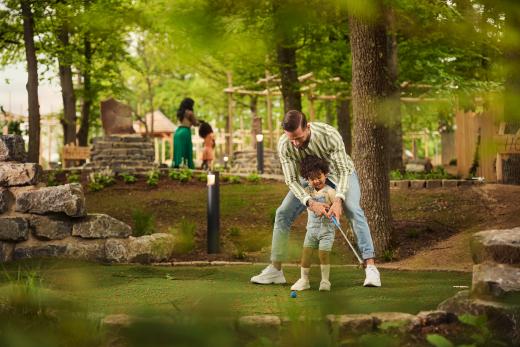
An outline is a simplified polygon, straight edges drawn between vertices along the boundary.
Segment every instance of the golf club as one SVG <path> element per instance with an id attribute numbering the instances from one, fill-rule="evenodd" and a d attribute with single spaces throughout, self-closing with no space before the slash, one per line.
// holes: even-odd
<path id="1" fill-rule="evenodd" d="M 363 261 L 362 260 L 353 246 L 340 226 L 337 220 L 333 214 L 330 218 L 334 225 L 338 228 L 350 247 L 353 252 L 355 255 L 360 265 L 363 265 Z"/>

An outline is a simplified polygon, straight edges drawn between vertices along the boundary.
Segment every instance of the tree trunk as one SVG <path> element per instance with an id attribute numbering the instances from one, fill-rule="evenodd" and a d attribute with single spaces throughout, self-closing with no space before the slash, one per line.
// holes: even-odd
<path id="1" fill-rule="evenodd" d="M 388 123 L 389 132 L 388 136 L 389 160 L 389 169 L 402 171 L 404 170 L 402 156 L 403 158 L 403 148 L 402 129 L 400 95 L 400 91 L 398 81 L 398 63 L 397 38 L 395 30 L 395 17 L 393 9 L 388 7 L 386 12 L 387 34 L 387 58 L 389 81 L 388 113 L 389 117 Z"/>
<path id="2" fill-rule="evenodd" d="M 385 99 L 388 95 L 388 89 L 386 33 L 384 19 L 380 15 L 376 18 L 367 19 L 349 16 L 349 27 L 351 35 L 352 67 L 352 97 L 354 121 L 354 140 L 353 155 L 361 185 L 362 195 L 362 204 L 369 224 L 371 228 L 376 254 L 380 256 L 386 250 L 390 247 L 392 225 L 388 168 L 387 129 L 384 118 L 385 113 L 384 104 Z M 381 10 L 374 13 L 382 13 Z"/>
<path id="3" fill-rule="evenodd" d="M 278 44 L 277 49 L 277 57 L 280 71 L 281 81 L 281 88 L 284 104 L 284 113 L 286 113 L 290 110 L 296 110 L 301 111 L 302 108 L 301 103 L 301 94 L 299 89 L 300 87 L 297 70 L 296 59 L 296 47 L 292 44 L 284 42 Z"/>
<path id="4" fill-rule="evenodd" d="M 61 27 L 58 36 L 62 46 L 63 52 L 58 58 L 59 64 L 59 70 L 60 80 L 64 110 L 64 117 L 62 122 L 64 129 L 64 144 L 76 144 L 76 106 L 73 85 L 73 78 L 71 66 L 69 40 L 69 31 L 65 22 Z"/>
<path id="5" fill-rule="evenodd" d="M 34 163 L 39 163 L 40 143 L 40 119 L 38 95 L 38 75 L 36 53 L 34 42 L 34 19 L 29 0 L 22 0 L 21 5 L 23 20 L 24 36 L 24 40 L 27 64 L 28 76 L 28 81 L 26 87 L 28 94 L 29 128 L 29 136 L 28 161 Z"/>
<path id="6" fill-rule="evenodd" d="M 334 121 L 333 102 L 334 101 L 328 100 L 326 102 L 325 100 L 326 119 L 326 123 L 330 125 L 333 125 Z"/>
<path id="7" fill-rule="evenodd" d="M 77 135 L 78 141 L 79 146 L 88 146 L 88 137 L 89 131 L 90 115 L 92 103 L 92 99 L 91 70 L 92 52 L 91 43 L 88 32 L 84 39 L 84 49 L 85 65 L 83 73 L 83 100 L 81 112 L 81 123 L 80 128 Z"/>
<path id="8" fill-rule="evenodd" d="M 338 130 L 343 140 L 347 154 L 352 155 L 352 138 L 351 123 L 351 119 L 349 109 L 349 100 L 338 100 L 336 105 L 337 109 L 337 116 Z"/>

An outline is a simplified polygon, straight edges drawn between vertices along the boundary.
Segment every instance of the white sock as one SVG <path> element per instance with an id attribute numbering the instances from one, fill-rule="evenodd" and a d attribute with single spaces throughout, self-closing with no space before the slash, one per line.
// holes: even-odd
<path id="1" fill-rule="evenodd" d="M 308 281 L 309 277 L 309 274 L 310 268 L 307 268 L 301 267 L 301 278 Z"/>
<path id="2" fill-rule="evenodd" d="M 324 265 L 322 263 L 321 268 L 321 272 L 322 280 L 330 281 L 329 280 L 330 268 L 330 264 Z"/>

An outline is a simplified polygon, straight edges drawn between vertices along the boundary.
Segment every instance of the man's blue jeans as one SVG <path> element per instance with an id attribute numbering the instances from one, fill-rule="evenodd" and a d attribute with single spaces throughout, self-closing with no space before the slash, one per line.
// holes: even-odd
<path id="1" fill-rule="evenodd" d="M 344 192 L 346 199 L 344 203 L 344 209 L 346 216 L 351 224 L 357 240 L 357 244 L 363 259 L 369 259 L 375 256 L 374 249 L 369 227 L 365 216 L 360 204 L 361 193 L 358 178 L 354 171 L 349 178 L 349 188 L 347 192 Z M 280 262 L 286 260 L 288 239 L 291 226 L 295 220 L 306 208 L 295 196 L 290 190 L 277 210 L 273 231 L 271 257 L 271 261 Z M 304 186 L 308 184 L 302 180 Z"/>

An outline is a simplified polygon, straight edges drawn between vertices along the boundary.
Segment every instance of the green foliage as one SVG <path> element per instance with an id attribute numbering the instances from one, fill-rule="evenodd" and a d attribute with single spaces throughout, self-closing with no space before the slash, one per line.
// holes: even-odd
<path id="1" fill-rule="evenodd" d="M 66 175 L 67 181 L 69 183 L 80 183 L 81 178 L 80 174 L 76 171 L 72 171 Z"/>
<path id="2" fill-rule="evenodd" d="M 232 237 L 237 237 L 241 235 L 241 232 L 239 228 L 235 227 L 231 227 L 229 230 L 229 236 Z"/>
<path id="3" fill-rule="evenodd" d="M 422 172 L 408 172 L 402 173 L 398 170 L 394 170 L 390 172 L 390 180 L 413 180 L 418 179 L 422 180 L 445 179 L 452 179 L 456 178 L 455 176 L 448 174 L 442 166 L 436 166 L 430 173 Z"/>
<path id="4" fill-rule="evenodd" d="M 191 180 L 193 175 L 193 171 L 191 169 L 187 168 L 182 168 L 181 170 L 180 168 L 179 180 L 182 182 L 187 182 Z"/>
<path id="5" fill-rule="evenodd" d="M 192 252 L 195 248 L 196 223 L 183 219 L 180 224 L 178 228 L 170 228 L 170 232 L 175 236 L 175 252 L 182 254 L 186 254 Z"/>
<path id="6" fill-rule="evenodd" d="M 157 170 L 153 170 L 149 172 L 147 176 L 147 182 L 146 180 L 147 185 L 151 187 L 155 187 L 158 185 L 160 177 L 160 172 Z"/>
<path id="7" fill-rule="evenodd" d="M 200 173 L 202 174 L 197 174 L 195 177 L 198 181 L 203 182 L 207 182 L 207 174 L 205 173 Z"/>
<path id="8" fill-rule="evenodd" d="M 383 261 L 388 262 L 393 261 L 395 257 L 395 253 L 394 250 L 390 249 L 388 249 L 383 252 L 382 257 Z"/>
<path id="9" fill-rule="evenodd" d="M 170 169 L 168 173 L 168 177 L 172 180 L 179 180 L 180 178 L 180 171 L 177 169 Z"/>
<path id="10" fill-rule="evenodd" d="M 271 223 L 272 224 L 274 225 L 276 217 L 276 213 L 277 209 L 276 207 L 272 207 L 269 211 L 269 215 Z"/>
<path id="11" fill-rule="evenodd" d="M 22 132 L 20 127 L 21 123 L 20 121 L 10 121 L 7 123 L 8 133 L 8 134 L 21 135 L 22 135 Z"/>
<path id="12" fill-rule="evenodd" d="M 428 334 L 426 338 L 429 343 L 436 347 L 454 347 L 453 342 L 452 344 L 449 340 L 442 336 L 438 334 Z"/>
<path id="13" fill-rule="evenodd" d="M 411 239 L 416 239 L 420 236 L 421 232 L 419 229 L 411 228 L 413 229 L 410 229 L 406 230 L 406 236 Z"/>
<path id="14" fill-rule="evenodd" d="M 155 220 L 153 214 L 139 209 L 135 209 L 132 214 L 133 226 L 132 232 L 133 236 L 138 236 L 149 235 L 155 232 Z"/>
<path id="15" fill-rule="evenodd" d="M 261 180 L 261 176 L 256 173 L 251 173 L 253 174 L 248 175 L 246 179 L 247 179 L 248 182 L 253 183 L 259 183 Z"/>
<path id="16" fill-rule="evenodd" d="M 115 175 L 111 169 L 107 168 L 100 171 L 90 173 L 88 186 L 89 190 L 94 192 L 99 191 L 115 183 Z"/>
<path id="17" fill-rule="evenodd" d="M 131 184 L 136 182 L 137 180 L 137 178 L 133 175 L 129 173 L 122 173 L 118 174 L 123 178 L 123 181 L 127 184 Z"/>
<path id="18" fill-rule="evenodd" d="M 227 176 L 227 182 L 231 184 L 236 184 L 241 183 L 241 179 L 240 176 L 232 175 L 231 176 Z"/>
<path id="19" fill-rule="evenodd" d="M 55 186 L 59 185 L 59 182 L 57 180 L 56 175 L 57 175 L 55 171 L 49 171 L 47 178 L 46 186 Z"/>

